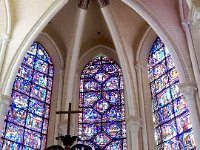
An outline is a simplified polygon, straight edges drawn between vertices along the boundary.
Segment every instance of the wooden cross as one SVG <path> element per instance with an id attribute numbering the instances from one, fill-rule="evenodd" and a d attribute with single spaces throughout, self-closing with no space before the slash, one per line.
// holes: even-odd
<path id="1" fill-rule="evenodd" d="M 71 103 L 69 103 L 69 106 L 68 111 L 57 111 L 56 114 L 68 114 L 68 118 L 67 131 L 68 136 L 70 133 L 70 124 L 71 114 L 80 113 L 82 113 L 82 111 L 72 111 L 71 108 Z"/>

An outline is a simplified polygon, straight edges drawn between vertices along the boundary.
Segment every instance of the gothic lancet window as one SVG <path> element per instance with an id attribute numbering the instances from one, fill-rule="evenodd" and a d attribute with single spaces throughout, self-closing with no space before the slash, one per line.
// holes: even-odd
<path id="1" fill-rule="evenodd" d="M 124 92 L 123 80 L 122 71 L 119 65 L 112 60 L 107 57 L 103 56 L 97 56 L 90 62 L 86 65 L 82 72 L 80 79 L 80 96 L 79 109 L 83 112 L 79 114 L 79 129 L 78 134 L 80 139 L 79 143 L 83 143 L 87 144 L 96 149 L 109 150 L 113 149 L 120 150 L 126 150 L 127 148 L 126 138 L 125 115 Z"/>
<path id="2" fill-rule="evenodd" d="M 51 94 L 52 90 L 52 83 L 53 79 L 54 71 L 53 65 L 51 59 L 48 55 L 44 48 L 41 44 L 34 42 L 31 47 L 26 54 L 20 67 L 14 83 L 11 96 L 12 96 L 12 100 L 9 111 L 5 118 L 4 128 L 2 132 L 2 139 L 0 149 L 5 150 L 9 149 L 10 150 L 32 150 L 39 149 L 43 150 L 45 148 L 47 135 L 47 131 L 49 119 L 50 103 Z"/>
<path id="3" fill-rule="evenodd" d="M 155 131 L 155 138 L 157 146 L 157 149 L 162 150 L 167 150 L 171 149 L 176 150 L 190 150 L 195 149 L 195 145 L 194 140 L 191 120 L 190 119 L 189 112 L 186 101 L 183 97 L 179 90 L 178 86 L 179 82 L 178 74 L 171 57 L 167 49 L 164 45 L 160 38 L 157 38 L 151 49 L 149 58 L 148 71 L 148 77 L 150 81 L 150 87 L 152 99 L 153 118 Z"/>

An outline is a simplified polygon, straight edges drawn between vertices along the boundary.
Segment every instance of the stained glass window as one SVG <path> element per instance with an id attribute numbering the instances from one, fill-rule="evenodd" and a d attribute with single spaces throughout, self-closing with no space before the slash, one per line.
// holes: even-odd
<path id="1" fill-rule="evenodd" d="M 79 143 L 90 145 L 93 149 L 108 150 L 127 150 L 126 134 L 125 117 L 124 91 L 122 71 L 119 65 L 112 60 L 107 57 L 103 56 L 98 56 L 86 65 L 82 72 L 80 79 L 80 96 L 79 109 L 83 112 L 79 114 L 79 129 L 78 133 L 79 137 Z"/>
<path id="2" fill-rule="evenodd" d="M 186 101 L 183 96 L 180 92 L 178 87 L 179 81 L 178 74 L 168 50 L 163 43 L 160 38 L 157 38 L 155 42 L 152 47 L 149 58 L 148 62 L 148 77 L 150 81 L 150 87 L 152 99 L 153 118 L 155 131 L 155 138 L 157 146 L 157 149 L 162 150 L 191 150 L 196 149 L 194 139 L 191 120 L 190 119 L 189 112 Z"/>
<path id="3" fill-rule="evenodd" d="M 2 132 L 2 138 L 0 146 L 0 149 L 5 150 L 34 150 L 38 149 L 42 150 L 45 148 L 47 135 L 47 131 L 49 119 L 50 104 L 50 100 L 52 89 L 53 73 L 54 75 L 53 65 L 51 59 L 48 55 L 44 48 L 41 44 L 35 42 L 27 52 L 20 67 L 16 78 L 13 87 L 11 96 L 12 100 L 9 111 L 5 118 L 4 128 Z"/>

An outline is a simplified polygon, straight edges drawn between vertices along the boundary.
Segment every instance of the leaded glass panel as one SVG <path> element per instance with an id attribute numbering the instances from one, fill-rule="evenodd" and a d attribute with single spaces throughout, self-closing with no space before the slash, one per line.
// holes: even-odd
<path id="1" fill-rule="evenodd" d="M 12 100 L 9 111 L 5 118 L 4 128 L 2 132 L 2 140 L 0 145 L 0 149 L 5 150 L 32 150 L 39 149 L 44 150 L 46 145 L 46 141 L 48 125 L 49 114 L 52 84 L 54 71 L 53 70 L 53 65 L 51 59 L 48 55 L 44 48 L 41 44 L 35 42 L 27 52 L 20 67 L 16 78 L 13 86 L 12 95 L 11 93 Z"/>
<path id="2" fill-rule="evenodd" d="M 183 97 L 179 90 L 178 85 L 179 83 L 178 74 L 168 50 L 163 43 L 160 38 L 157 38 L 152 47 L 149 58 L 148 69 L 148 77 L 150 81 L 150 87 L 152 99 L 153 118 L 155 130 L 155 138 L 158 150 L 167 150 L 171 149 L 176 150 L 191 150 L 196 149 L 194 139 L 192 128 L 192 124 L 190 119 L 189 112 L 186 101 Z"/>
<path id="3" fill-rule="evenodd" d="M 107 57 L 103 56 L 98 56 L 86 65 L 82 72 L 80 80 L 80 89 L 79 110 L 83 111 L 79 115 L 79 127 L 78 134 L 80 139 L 79 143 L 87 144 L 95 149 L 108 150 L 114 149 L 119 150 L 127 150 L 126 134 L 125 117 L 124 98 L 124 94 L 123 79 L 122 72 L 118 64 L 113 61 Z"/>

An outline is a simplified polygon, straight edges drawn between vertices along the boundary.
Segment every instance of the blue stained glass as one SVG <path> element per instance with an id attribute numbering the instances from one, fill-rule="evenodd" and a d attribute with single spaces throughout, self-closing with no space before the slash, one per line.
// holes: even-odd
<path id="1" fill-rule="evenodd" d="M 41 140 L 42 138 L 40 133 L 39 135 L 39 133 L 28 130 L 26 130 L 25 133 L 24 137 L 24 141 L 25 145 L 29 146 L 35 149 L 40 149 L 41 144 Z"/>
<path id="2" fill-rule="evenodd" d="M 94 103 L 95 102 L 99 99 L 100 99 L 101 95 L 100 93 L 93 92 L 89 92 L 87 93 L 83 93 L 85 94 L 80 97 L 81 100 L 83 96 L 82 105 L 83 106 L 92 106 Z"/>
<path id="3" fill-rule="evenodd" d="M 170 81 L 171 83 L 175 83 L 174 82 L 178 81 L 178 74 L 177 70 L 173 69 L 169 71 Z"/>
<path id="4" fill-rule="evenodd" d="M 23 128 L 13 124 L 9 123 L 8 122 L 6 129 L 5 138 L 19 143 L 23 143 L 23 134 L 24 130 Z"/>
<path id="5" fill-rule="evenodd" d="M 29 50 L 28 52 L 27 50 L 27 54 L 36 55 L 38 48 L 38 43 L 33 43 Z"/>
<path id="6" fill-rule="evenodd" d="M 159 107 L 160 108 L 172 101 L 170 88 L 166 88 L 165 90 L 157 94 L 159 95 L 155 96 L 157 97 L 157 99 Z"/>
<path id="7" fill-rule="evenodd" d="M 43 126 L 42 133 L 47 134 L 48 124 L 48 120 L 46 118 L 43 123 Z"/>
<path id="8" fill-rule="evenodd" d="M 13 91 L 12 94 L 12 98 L 13 100 L 11 105 L 14 107 L 25 109 L 26 109 L 28 105 L 28 101 L 29 97 L 28 96 L 15 91 Z"/>
<path id="9" fill-rule="evenodd" d="M 35 60 L 35 62 L 34 69 L 41 72 L 42 73 L 47 74 L 48 72 L 48 63 L 45 62 L 39 59 Z"/>
<path id="10" fill-rule="evenodd" d="M 45 51 L 44 50 L 43 46 L 41 45 L 39 45 L 38 48 L 37 57 L 42 60 L 47 61 L 48 61 L 48 57 Z"/>
<path id="11" fill-rule="evenodd" d="M 33 70 L 32 69 L 24 65 L 21 65 L 18 72 L 18 76 L 20 76 L 24 78 L 25 79 L 29 80 L 29 82 L 32 78 L 32 77 Z"/>
<path id="12" fill-rule="evenodd" d="M 195 143 L 194 139 L 193 132 L 194 131 L 190 130 L 189 131 L 182 134 L 181 133 L 180 139 L 180 143 L 181 149 L 187 149 L 188 150 L 196 148 L 195 147 Z"/>
<path id="13" fill-rule="evenodd" d="M 170 89 L 172 97 L 172 99 L 176 99 L 181 96 L 178 86 L 175 84 L 171 86 Z"/>
<path id="14" fill-rule="evenodd" d="M 177 126 L 178 132 L 179 134 L 183 132 L 185 132 L 192 128 L 192 126 L 190 118 L 188 113 L 189 112 L 183 114 L 183 115 L 178 117 L 177 120 Z"/>
<path id="15" fill-rule="evenodd" d="M 45 110 L 45 106 L 43 105 L 46 105 L 42 102 L 38 101 L 34 99 L 30 99 L 29 104 L 29 110 L 28 108 L 29 112 L 30 112 L 39 116 L 43 117 L 44 115 Z"/>
<path id="16" fill-rule="evenodd" d="M 49 76 L 53 77 L 54 73 L 54 69 L 52 65 L 50 65 L 49 68 Z"/>
<path id="17" fill-rule="evenodd" d="M 168 141 L 163 144 L 163 149 L 166 150 L 180 150 L 179 146 L 179 142 L 177 138 L 176 137 Z"/>
<path id="18" fill-rule="evenodd" d="M 95 75 L 95 79 L 99 82 L 103 82 L 107 80 L 109 77 L 109 75 L 104 73 L 99 73 Z"/>
<path id="19" fill-rule="evenodd" d="M 174 138 L 177 134 L 176 130 L 177 131 L 176 125 L 174 120 L 170 120 L 172 121 L 166 123 L 161 126 L 162 132 L 162 140 L 165 141 L 166 141 L 172 138 L 173 136 Z"/>
<path id="20" fill-rule="evenodd" d="M 51 96 L 51 92 L 47 90 L 46 97 L 46 103 L 50 104 Z"/>
<path id="21" fill-rule="evenodd" d="M 99 124 L 84 124 L 80 127 L 79 132 L 79 134 L 82 135 L 82 140 L 88 140 L 93 136 L 100 132 L 101 130 L 101 125 Z"/>
<path id="22" fill-rule="evenodd" d="M 85 77 L 91 77 L 95 75 L 100 68 L 100 67 L 101 66 L 97 65 L 92 66 L 94 65 L 85 67 L 85 70 L 84 68 L 82 76 Z"/>
<path id="23" fill-rule="evenodd" d="M 160 38 L 157 38 L 154 43 L 152 47 L 152 49 L 150 53 L 151 54 L 155 53 L 155 51 L 159 49 L 164 45 Z"/>
<path id="24" fill-rule="evenodd" d="M 47 86 L 48 90 L 51 90 L 53 85 L 53 80 L 50 76 L 48 79 L 48 88 Z"/>
<path id="25" fill-rule="evenodd" d="M 50 104 L 52 89 L 54 69 L 50 58 L 45 50 L 41 44 L 35 42 L 27 52 L 21 65 L 18 71 L 18 73 L 13 86 L 12 96 L 12 100 L 9 111 L 5 118 L 4 128 L 2 134 L 2 138 L 0 146 L 0 149 L 5 150 L 33 150 L 37 149 L 44 150 L 46 145 L 48 125 L 49 121 Z"/>
<path id="26" fill-rule="evenodd" d="M 86 91 L 98 91 L 100 87 L 100 84 L 97 82 L 93 80 L 89 80 L 87 81 L 86 79 L 84 89 Z"/>
<path id="27" fill-rule="evenodd" d="M 181 97 L 177 98 L 174 102 L 174 111 L 176 115 L 177 116 L 178 116 L 184 112 L 188 111 L 186 101 L 187 100 L 183 99 L 183 97 Z"/>
<path id="28" fill-rule="evenodd" d="M 28 113 L 26 120 L 26 127 L 35 131 L 41 132 L 42 127 L 42 123 L 43 119 L 42 118 L 37 116 L 30 113 Z"/>
<path id="29" fill-rule="evenodd" d="M 156 79 L 162 75 L 167 71 L 167 68 L 165 67 L 167 67 L 164 60 L 163 62 L 162 62 L 162 63 L 158 65 L 153 68 L 152 68 L 154 76 L 153 75 L 153 79 Z"/>
<path id="30" fill-rule="evenodd" d="M 123 149 L 122 145 L 122 141 L 113 141 L 115 142 L 111 142 L 105 149 L 106 150 L 114 150 Z"/>
<path id="31" fill-rule="evenodd" d="M 31 82 L 30 84 L 30 82 L 18 77 L 16 77 L 14 85 L 14 89 L 23 93 L 27 94 L 28 95 L 30 91 Z"/>
<path id="32" fill-rule="evenodd" d="M 121 103 L 120 99 L 121 101 L 121 96 L 119 91 L 113 91 L 109 92 L 103 92 L 102 95 L 110 104 L 115 105 L 120 105 Z"/>
<path id="33" fill-rule="evenodd" d="M 31 92 L 31 96 L 35 98 L 44 102 L 45 102 L 46 96 L 46 89 L 36 85 L 32 85 Z"/>
<path id="34" fill-rule="evenodd" d="M 96 122 L 100 122 L 101 121 L 101 117 L 99 113 L 96 111 L 90 108 L 85 109 L 83 111 L 83 116 L 84 114 L 83 119 L 83 121 L 87 123 Z"/>
<path id="35" fill-rule="evenodd" d="M 120 123 L 116 123 L 118 122 L 114 123 L 106 124 L 102 125 L 105 127 L 103 128 L 105 132 L 113 138 L 122 138 L 122 124 Z"/>
<path id="36" fill-rule="evenodd" d="M 97 101 L 96 105 L 94 106 L 96 110 L 100 113 L 104 113 L 106 110 L 107 112 L 107 110 L 109 107 L 110 106 L 109 103 L 104 100 L 100 99 L 102 100 Z"/>
<path id="37" fill-rule="evenodd" d="M 173 111 L 174 113 L 173 106 L 171 103 L 165 106 L 159 110 L 160 118 L 160 123 L 163 123 L 168 121 L 174 118 L 174 114 Z"/>
<path id="38" fill-rule="evenodd" d="M 193 133 L 192 128 L 192 124 L 190 119 L 189 112 L 186 101 L 183 97 L 179 90 L 178 86 L 179 82 L 178 73 L 175 67 L 171 57 L 167 49 L 164 45 L 160 38 L 157 38 L 151 50 L 149 58 L 148 71 L 148 77 L 150 81 L 150 87 L 152 98 L 153 118 L 155 130 L 155 138 L 157 145 L 157 149 L 162 150 L 172 150 L 170 149 L 176 150 L 195 149 L 195 145 Z"/>
<path id="39" fill-rule="evenodd" d="M 167 57 L 166 60 L 168 68 L 170 69 L 175 67 L 171 57 Z"/>
<path id="40" fill-rule="evenodd" d="M 31 68 L 33 68 L 34 62 L 35 57 L 31 55 L 28 53 L 27 53 L 24 58 L 23 63 L 30 67 Z"/>
<path id="41" fill-rule="evenodd" d="M 5 144 L 1 146 L 2 148 L 2 150 L 22 150 L 22 145 L 14 142 L 8 141 L 5 143 L 3 143 Z"/>
<path id="42" fill-rule="evenodd" d="M 51 107 L 47 104 L 46 106 L 45 104 L 45 116 L 43 117 L 48 118 L 49 118 L 50 108 Z"/>
<path id="43" fill-rule="evenodd" d="M 120 79 L 117 77 L 113 77 L 109 79 L 108 79 L 104 85 L 102 86 L 104 86 L 104 90 L 113 90 L 121 88 L 119 87 Z"/>
<path id="44" fill-rule="evenodd" d="M 42 138 L 41 148 L 42 150 L 45 149 L 46 145 L 47 138 L 46 135 L 43 135 Z"/>
<path id="45" fill-rule="evenodd" d="M 122 110 L 121 107 L 115 106 L 113 106 L 110 110 L 106 111 L 108 112 L 104 114 L 102 119 L 104 120 L 102 121 L 120 121 L 124 119 L 123 114 L 121 111 Z"/>
<path id="46" fill-rule="evenodd" d="M 93 149 L 112 150 L 127 150 L 126 133 L 125 117 L 124 100 L 124 89 L 122 71 L 118 64 L 117 64 L 109 58 L 104 56 L 96 57 L 90 62 L 84 68 L 80 77 L 80 89 L 79 110 L 83 112 L 79 114 L 79 130 L 78 128 L 79 142 L 77 143 L 89 144 Z"/>
<path id="47" fill-rule="evenodd" d="M 104 133 L 99 133 L 94 140 L 94 142 L 100 146 L 102 148 L 104 148 L 108 142 L 109 143 L 111 141 L 110 137 L 109 137 Z"/>
<path id="48" fill-rule="evenodd" d="M 12 122 L 16 124 L 21 125 L 23 126 L 25 123 L 26 114 L 26 110 L 22 110 L 18 108 L 12 107 L 10 111 L 8 113 L 7 120 L 10 122 Z"/>
<path id="49" fill-rule="evenodd" d="M 120 75 L 122 75 L 122 72 L 120 68 L 117 64 L 104 64 L 103 66 L 103 70 L 106 70 L 104 71 L 111 75 L 115 75 L 115 76 L 119 74 Z"/>
<path id="50" fill-rule="evenodd" d="M 47 75 L 40 73 L 36 71 L 35 70 L 33 77 L 33 81 L 34 83 L 39 85 L 43 87 L 46 87 L 47 85 L 47 77 L 48 79 Z"/>

